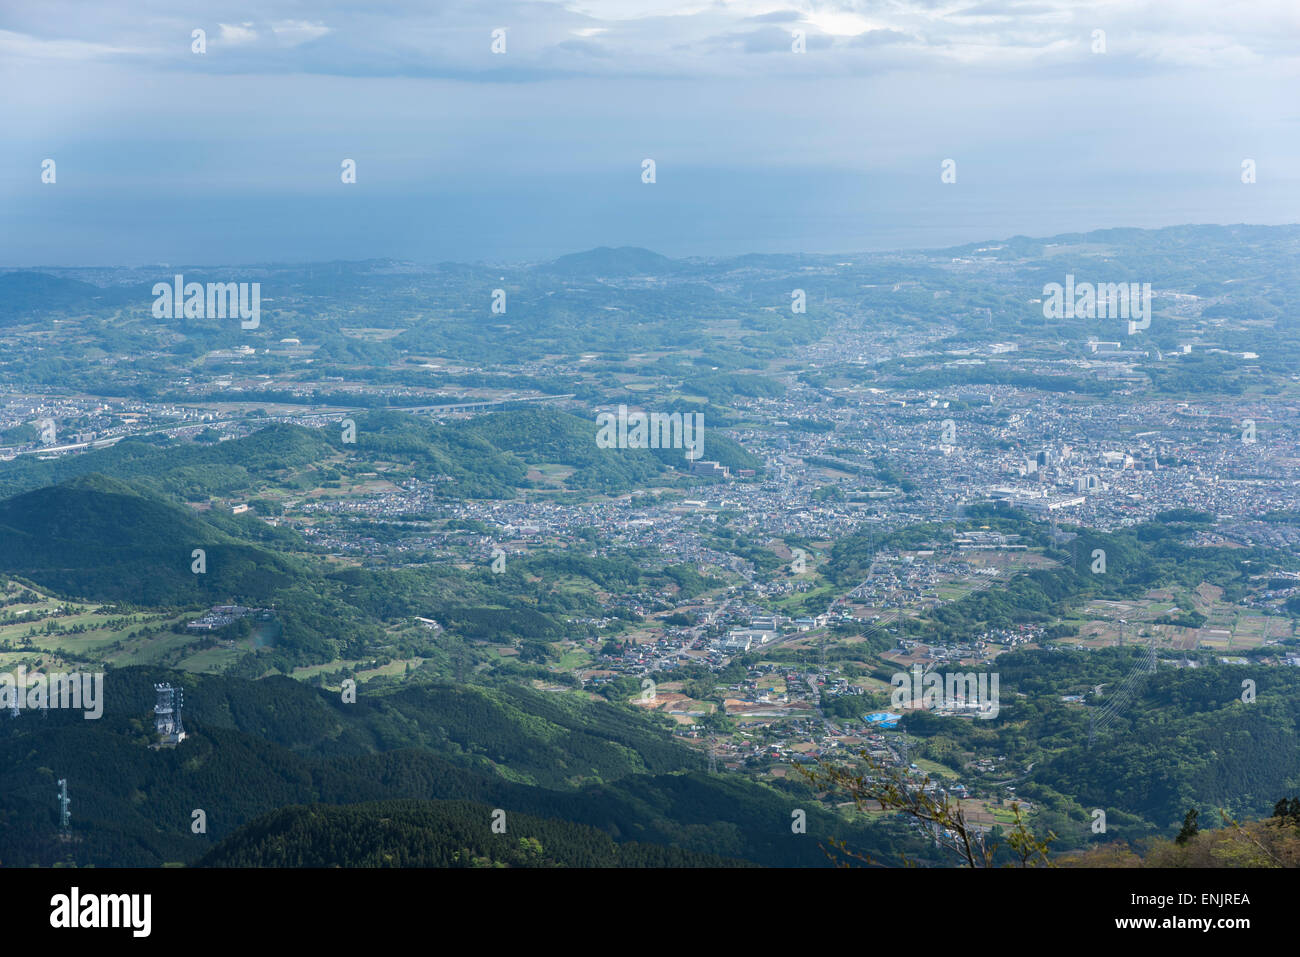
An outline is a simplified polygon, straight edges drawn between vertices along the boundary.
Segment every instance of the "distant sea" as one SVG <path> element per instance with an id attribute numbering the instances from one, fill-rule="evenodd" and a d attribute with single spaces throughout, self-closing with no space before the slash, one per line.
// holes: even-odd
<path id="1" fill-rule="evenodd" d="M 841 253 L 939 247 L 1019 235 L 1042 236 L 1121 226 L 1152 228 L 1190 223 L 1300 223 L 1300 182 L 1241 184 L 1230 168 L 1218 177 L 1131 177 L 1074 181 L 1049 170 L 1033 176 L 1002 177 L 996 169 L 960 168 L 957 184 L 941 184 L 937 162 L 932 170 L 891 173 L 833 169 L 732 170 L 659 168 L 656 184 L 643 184 L 635 167 L 623 175 L 559 175 L 433 190 L 422 185 L 400 188 L 369 184 L 279 193 L 207 192 L 186 195 L 88 192 L 61 181 L 57 188 L 27 187 L 0 203 L 0 266 L 135 265 L 157 263 L 225 264 L 390 258 L 423 262 L 535 262 L 598 246 L 641 246 L 669 256 L 725 256 L 749 253 Z"/>

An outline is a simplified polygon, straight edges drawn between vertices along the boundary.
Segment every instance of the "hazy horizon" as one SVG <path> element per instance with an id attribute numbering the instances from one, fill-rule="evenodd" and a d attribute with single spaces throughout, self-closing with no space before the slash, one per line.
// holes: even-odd
<path id="1" fill-rule="evenodd" d="M 944 247 L 980 239 L 1199 222 L 1279 224 L 1300 220 L 1300 182 L 1289 159 L 1300 149 L 1300 116 L 1288 94 L 1300 69 L 1300 10 L 1285 2 L 1260 3 L 1245 17 L 1211 3 L 962 2 L 846 0 L 597 0 L 591 3 L 530 0 L 373 8 L 340 2 L 312 8 L 275 0 L 253 13 L 237 5 L 147 2 L 86 7 L 65 2 L 0 11 L 0 78 L 9 94 L 0 109 L 8 147 L 0 157 L 0 261 L 12 266 L 397 259 L 424 261 L 536 261 L 591 247 L 638 245 L 673 256 Z M 642 182 L 643 159 L 656 161 L 655 183 Z M 342 183 L 343 161 L 356 162 L 356 182 Z M 45 160 L 56 162 L 55 182 L 42 182 Z M 940 181 L 947 160 L 954 162 L 955 182 Z"/>
<path id="2" fill-rule="evenodd" d="M 607 243 L 562 250 L 553 255 L 514 259 L 421 259 L 396 255 L 330 259 L 294 258 L 263 259 L 242 261 L 146 261 L 134 262 L 20 263 L 0 262 L 0 270 L 13 271 L 122 269 L 200 267 L 251 266 L 272 267 L 337 263 L 359 264 L 367 262 L 392 261 L 433 268 L 441 264 L 522 268 L 546 264 L 568 256 L 575 256 L 606 249 L 639 249 L 676 261 L 713 261 L 752 255 L 799 256 L 832 256 L 843 257 L 913 253 L 932 254 L 980 243 L 1004 243 L 1020 238 L 1041 241 L 1068 235 L 1082 235 L 1114 229 L 1156 232 L 1169 229 L 1234 228 L 1275 228 L 1300 227 L 1300 222 L 1262 223 L 1211 223 L 1185 222 L 1152 227 L 1120 225 L 1046 233 L 1011 233 L 1000 235 L 980 235 L 943 245 L 884 245 L 877 247 L 793 250 L 785 249 L 742 249 L 735 251 L 673 255 L 659 249 L 631 242 L 620 244 Z"/>

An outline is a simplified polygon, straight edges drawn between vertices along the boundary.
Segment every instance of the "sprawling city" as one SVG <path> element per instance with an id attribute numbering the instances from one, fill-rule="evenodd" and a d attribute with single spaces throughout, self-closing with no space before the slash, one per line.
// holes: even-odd
<path id="1" fill-rule="evenodd" d="M 149 892 L 112 912 L 113 873 L 178 873 L 174 896 L 213 893 L 193 875 L 297 869 L 892 869 L 930 875 L 993 868 L 1061 873 L 1214 874 L 1300 866 L 1300 331 L 1300 235 L 1286 189 L 1256 190 L 1268 162 L 1212 156 L 1230 189 L 1130 186 L 1099 204 L 1071 205 L 1116 154 L 1073 156 L 1071 187 L 1035 178 L 1036 149 L 1015 132 L 1021 198 L 963 112 L 992 116 L 999 95 L 1043 118 L 1067 90 L 1114 89 L 1087 69 L 1131 70 L 1144 96 L 1198 110 L 1194 87 L 1223 64 L 1151 63 L 1124 44 L 1150 27 L 1086 29 L 1091 13 L 863 4 L 548 4 L 528 0 L 513 27 L 465 25 L 478 54 L 440 38 L 436 70 L 366 46 L 470 14 L 333 11 L 363 38 L 309 18 L 152 11 L 141 48 L 110 3 L 101 39 L 62 40 L 28 14 L 0 17 L 1 44 L 63 110 L 75 96 L 49 64 L 72 61 L 102 110 L 88 148 L 41 126 L 39 97 L 12 107 L 27 156 L 5 220 L 18 238 L 0 245 L 0 867 L 53 874 L 50 928 L 116 927 L 150 937 Z M 858 184 L 842 178 L 861 142 L 808 93 L 824 81 L 932 84 L 918 62 L 969 73 L 984 97 L 937 105 L 957 145 L 926 141 L 924 166 L 873 152 Z M 1169 885 L 1151 878 L 1109 887 L 1098 927 L 1250 928 L 1246 884 Z M 187 115 L 151 177 L 125 169 L 144 116 L 96 77 L 165 104 L 164 74 L 210 98 L 216 119 L 249 110 L 225 152 Z M 276 89 L 303 110 L 274 131 L 253 90 Z M 1039 38 L 1069 61 L 994 62 L 980 51 L 1032 49 Z M 647 93 L 647 138 L 621 118 L 623 87 Z M 753 125 L 778 116 L 809 127 L 781 149 Z M 409 128 L 401 107 L 444 115 L 447 142 Z M 190 218 L 160 219 L 165 204 L 199 181 Z M 1007 93 L 993 75 L 1047 77 L 1045 89 Z M 162 883 L 151 886 L 161 922 L 177 908 Z M 799 181 L 788 219 L 767 198 Z M 795 176 L 805 145 L 826 175 Z M 873 102 L 873 117 L 935 137 Z M 1175 92 L 1142 71 L 1194 79 Z M 606 128 L 573 123 L 577 102 Z M 388 93 L 361 103 L 348 82 Z"/>

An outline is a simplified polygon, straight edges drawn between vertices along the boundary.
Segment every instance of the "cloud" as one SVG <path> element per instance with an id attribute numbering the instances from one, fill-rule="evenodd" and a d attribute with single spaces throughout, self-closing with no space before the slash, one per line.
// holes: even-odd
<path id="1" fill-rule="evenodd" d="M 874 29 L 879 29 L 885 25 L 881 22 L 867 18 L 851 10 L 822 9 L 811 10 L 804 19 L 823 33 L 835 36 L 856 36 Z"/>
<path id="2" fill-rule="evenodd" d="M 298 20 L 286 20 L 271 23 L 271 28 L 277 40 L 286 45 L 295 46 L 320 38 L 330 32 L 330 28 L 322 24 Z"/>
<path id="3" fill-rule="evenodd" d="M 1111 71 L 1239 70 L 1246 65 L 1285 65 L 1300 73 L 1300 5 L 1293 0 L 1255 0 L 1249 17 L 1217 0 L 1124 0 L 712 0 L 439 0 L 438 4 L 408 0 L 371 4 L 356 0 L 319 0 L 306 20 L 299 0 L 262 0 L 258 21 L 214 23 L 204 0 L 112 0 L 85 10 L 73 0 L 48 0 L 40 9 L 0 10 L 0 51 L 21 58 L 138 60 L 152 70 L 257 75 L 453 77 L 482 82 L 530 82 L 569 76 L 699 78 L 761 74 L 772 58 L 753 54 L 788 50 L 791 29 L 804 29 L 816 61 L 789 70 L 822 70 L 827 77 L 875 76 L 886 70 L 919 71 L 968 67 L 1014 76 L 1042 70 L 1097 69 L 1103 62 L 1090 54 L 1092 30 L 1107 30 L 1106 68 Z M 200 26 L 213 35 L 221 55 L 196 58 L 189 53 L 189 32 Z M 488 32 L 498 25 L 509 28 L 509 53 L 491 56 Z"/>
<path id="4" fill-rule="evenodd" d="M 851 39 L 849 45 L 857 47 L 872 47 L 890 44 L 908 42 L 915 42 L 918 38 L 898 30 L 886 29 L 879 29 L 865 32 Z"/>
<path id="5" fill-rule="evenodd" d="M 585 40 L 571 39 L 557 44 L 556 49 L 586 58 L 607 58 L 611 56 L 610 51 L 602 45 Z"/>
<path id="6" fill-rule="evenodd" d="M 60 60 L 87 60 L 128 56 L 149 52 L 142 49 L 73 39 L 42 39 L 22 33 L 0 29 L 0 57 Z"/>
<path id="7" fill-rule="evenodd" d="M 947 15 L 954 17 L 971 18 L 1009 18 L 1048 17 L 1060 19 L 1069 15 L 1060 7 L 1049 4 L 1030 3 L 1026 4 L 1017 3 L 1012 0 L 992 0 L 954 11 Z"/>
<path id="8" fill-rule="evenodd" d="M 863 223 L 910 230 L 928 244 L 958 228 L 970 238 L 1157 222 L 1170 209 L 1182 220 L 1241 221 L 1297 208 L 1274 185 L 1292 176 L 1300 138 L 1292 92 L 1300 64 L 1300 3 L 1258 0 L 1248 18 L 1208 0 L 1097 2 L 974 0 L 668 0 L 383 0 L 260 0 L 256 14 L 226 13 L 223 28 L 206 0 L 51 0 L 25 5 L 0 3 L 0 104 L 6 148 L 0 151 L 0 260 L 136 261 L 431 254 L 446 258 L 552 254 L 554 246 L 689 244 L 683 248 L 853 248 Z M 40 184 L 32 158 L 59 159 L 58 188 Z M 947 156 L 959 161 L 960 186 L 939 186 L 939 164 Z M 1259 160 L 1260 184 L 1243 188 L 1238 164 L 1246 156 Z M 343 187 L 338 164 L 346 156 L 360 164 L 359 185 Z M 648 155 L 659 161 L 657 186 L 642 185 L 639 164 Z M 490 32 L 509 28 L 509 54 L 492 55 Z M 192 54 L 189 33 L 201 27 L 210 37 L 206 56 Z M 1092 30 L 1107 31 L 1107 53 L 1090 53 Z M 807 54 L 792 54 L 790 31 L 807 32 Z M 182 223 L 171 212 L 198 203 L 203 213 Z"/>
<path id="9" fill-rule="evenodd" d="M 752 16 L 745 18 L 748 22 L 775 23 L 788 23 L 801 21 L 804 17 L 804 14 L 795 10 L 780 10 L 769 13 Z"/>
<path id="10" fill-rule="evenodd" d="M 258 37 L 251 21 L 236 25 L 219 23 L 219 36 L 223 42 L 231 44 L 242 44 L 254 42 Z"/>

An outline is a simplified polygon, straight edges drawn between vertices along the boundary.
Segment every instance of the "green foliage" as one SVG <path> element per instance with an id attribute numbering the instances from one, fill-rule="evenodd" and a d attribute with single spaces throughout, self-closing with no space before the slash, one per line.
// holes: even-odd
<path id="1" fill-rule="evenodd" d="M 197 863 L 201 867 L 400 867 L 431 868 L 498 867 L 736 867 L 740 862 L 651 844 L 617 843 L 607 834 L 591 827 L 511 812 L 503 820 L 505 833 L 492 831 L 493 807 L 466 801 L 405 801 L 373 802 L 340 806 L 318 805 L 286 807 L 256 819 L 229 836 Z"/>
<path id="2" fill-rule="evenodd" d="M 596 827 L 619 843 L 630 840 L 766 864 L 792 865 L 826 863 L 815 843 L 789 829 L 792 800 L 808 808 L 809 834 L 843 833 L 884 853 L 902 838 L 889 829 L 850 825 L 819 809 L 806 790 L 768 787 L 734 775 L 716 777 L 699 772 L 703 759 L 638 711 L 515 687 L 478 688 L 438 684 L 377 694 L 364 687 L 354 704 L 282 677 L 253 682 L 128 668 L 109 674 L 104 717 L 91 723 L 65 711 L 0 723 L 0 856 L 8 864 L 49 864 L 69 856 L 76 864 L 155 865 L 162 861 L 195 861 L 243 824 L 289 804 L 346 804 L 403 799 L 471 801 L 489 808 Z M 148 748 L 154 681 L 167 679 L 185 684 L 189 738 L 178 747 L 155 751 Z M 49 799 L 54 768 L 74 782 L 78 801 L 72 846 L 56 840 L 57 819 Z M 209 834 L 193 836 L 187 828 L 191 809 L 209 809 Z M 249 850 L 228 853 L 270 854 L 255 836 L 242 842 Z M 550 845 L 542 831 L 522 832 L 563 855 L 562 844 Z M 349 845 L 346 821 L 338 845 Z"/>
<path id="3" fill-rule="evenodd" d="M 0 466 L 0 495 L 9 495 L 95 472 L 183 500 L 199 500 L 249 489 L 255 476 L 270 477 L 277 473 L 320 462 L 330 451 L 321 432 L 288 425 L 273 425 L 244 438 L 210 445 L 191 443 L 162 447 L 143 438 L 129 438 L 107 448 L 45 461 L 25 456 Z"/>

